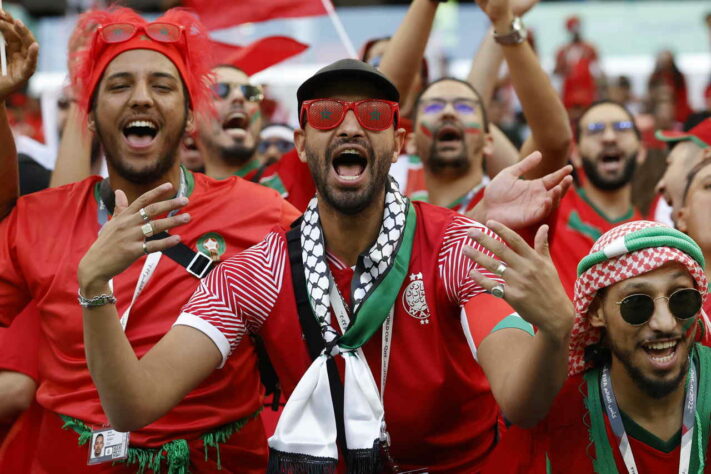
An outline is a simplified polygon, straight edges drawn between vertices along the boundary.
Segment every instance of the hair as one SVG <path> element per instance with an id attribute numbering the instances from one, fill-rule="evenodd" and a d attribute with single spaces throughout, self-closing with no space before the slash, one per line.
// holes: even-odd
<path id="1" fill-rule="evenodd" d="M 682 197 L 682 206 L 685 205 L 688 194 L 690 187 L 694 180 L 697 174 L 704 168 L 711 165 L 711 158 L 707 158 L 696 164 L 687 175 L 684 189 Z"/>
<path id="2" fill-rule="evenodd" d="M 602 99 L 594 102 L 583 110 L 578 119 L 574 124 L 573 129 L 576 143 L 580 143 L 581 130 L 580 125 L 583 119 L 590 110 L 600 105 L 609 104 L 617 106 L 625 112 L 633 126 L 637 138 L 641 140 L 641 133 L 637 126 L 634 116 L 624 104 L 608 99 Z"/>
<path id="3" fill-rule="evenodd" d="M 479 92 L 468 82 L 454 77 L 446 76 L 431 82 L 424 87 L 417 97 L 413 111 L 413 121 L 416 119 L 417 109 L 422 98 L 429 88 L 438 83 L 445 81 L 451 81 L 465 85 L 468 88 L 474 93 L 481 107 L 485 134 L 490 132 L 489 122 L 486 109 L 485 104 Z"/>

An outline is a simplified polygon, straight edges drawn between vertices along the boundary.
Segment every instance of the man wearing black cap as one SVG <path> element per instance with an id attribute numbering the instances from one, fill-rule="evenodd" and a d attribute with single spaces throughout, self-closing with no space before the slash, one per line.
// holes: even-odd
<path id="1" fill-rule="evenodd" d="M 318 190 L 300 222 L 288 232 L 276 228 L 262 243 L 225 261 L 203 280 L 168 335 L 139 361 L 125 342 L 113 304 L 85 310 L 85 341 L 91 370 L 108 417 L 117 429 L 133 429 L 161 416 L 240 347 L 240 342 L 250 331 L 262 337 L 286 394 L 291 394 L 270 444 L 270 472 L 332 472 L 341 453 L 349 469 L 359 472 L 382 472 L 382 464 L 396 464 L 405 469 L 474 473 L 496 443 L 499 406 L 510 421 L 530 426 L 543 416 L 565 377 L 568 338 L 574 315 L 546 251 L 545 229 L 537 235 L 535 251 L 502 224 L 490 223 L 512 246 L 507 249 L 492 230 L 448 209 L 405 199 L 387 174 L 401 147 L 405 131 L 398 128 L 398 91 L 381 73 L 363 62 L 348 59 L 326 66 L 303 84 L 298 91 L 301 128 L 296 131 L 295 142 L 300 157 L 308 163 Z M 101 275 L 106 280 L 124 266 L 123 257 L 96 253 L 115 232 L 107 228 L 81 262 L 80 275 Z M 159 189 L 143 195 L 142 204 L 158 199 Z M 80 281 L 80 287 L 103 285 L 104 281 Z"/>

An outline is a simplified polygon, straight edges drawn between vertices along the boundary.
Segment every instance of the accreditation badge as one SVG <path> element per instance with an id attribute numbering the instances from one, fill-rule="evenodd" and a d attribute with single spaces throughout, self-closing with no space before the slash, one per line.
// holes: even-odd
<path id="1" fill-rule="evenodd" d="M 88 465 L 120 460 L 127 458 L 128 453 L 129 433 L 116 431 L 110 428 L 104 428 L 100 429 L 92 430 L 89 448 Z"/>

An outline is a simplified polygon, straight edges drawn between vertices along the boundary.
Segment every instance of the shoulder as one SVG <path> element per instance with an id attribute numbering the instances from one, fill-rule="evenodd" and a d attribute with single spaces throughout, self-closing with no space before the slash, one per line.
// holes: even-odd
<path id="1" fill-rule="evenodd" d="M 233 176 L 221 180 L 217 180 L 202 173 L 192 173 L 195 184 L 195 194 L 206 192 L 213 193 L 216 191 L 227 192 L 230 198 L 234 198 L 234 196 L 252 196 L 257 199 L 267 198 L 280 202 L 283 200 L 276 191 L 256 183 L 247 180 L 237 176 Z"/>
<path id="2" fill-rule="evenodd" d="M 20 197 L 17 202 L 18 209 L 27 209 L 40 211 L 45 208 L 50 209 L 54 212 L 62 205 L 68 205 L 74 208 L 79 204 L 78 200 L 83 199 L 94 194 L 94 186 L 103 179 L 98 176 L 92 176 L 81 181 L 39 191 Z"/>

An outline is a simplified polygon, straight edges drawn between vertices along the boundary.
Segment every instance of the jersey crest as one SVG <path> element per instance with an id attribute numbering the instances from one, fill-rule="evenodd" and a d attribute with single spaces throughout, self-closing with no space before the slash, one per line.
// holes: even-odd
<path id="1" fill-rule="evenodd" d="M 219 262 L 221 257 L 226 252 L 226 246 L 224 238 L 219 233 L 211 232 L 201 236 L 197 242 L 197 246 L 200 251 L 211 258 L 215 262 Z"/>
<path id="2" fill-rule="evenodd" d="M 410 281 L 403 293 L 403 305 L 406 312 L 414 318 L 419 320 L 421 324 L 429 324 L 430 312 L 426 302 L 424 285 L 422 273 L 413 273 L 409 277 Z"/>

